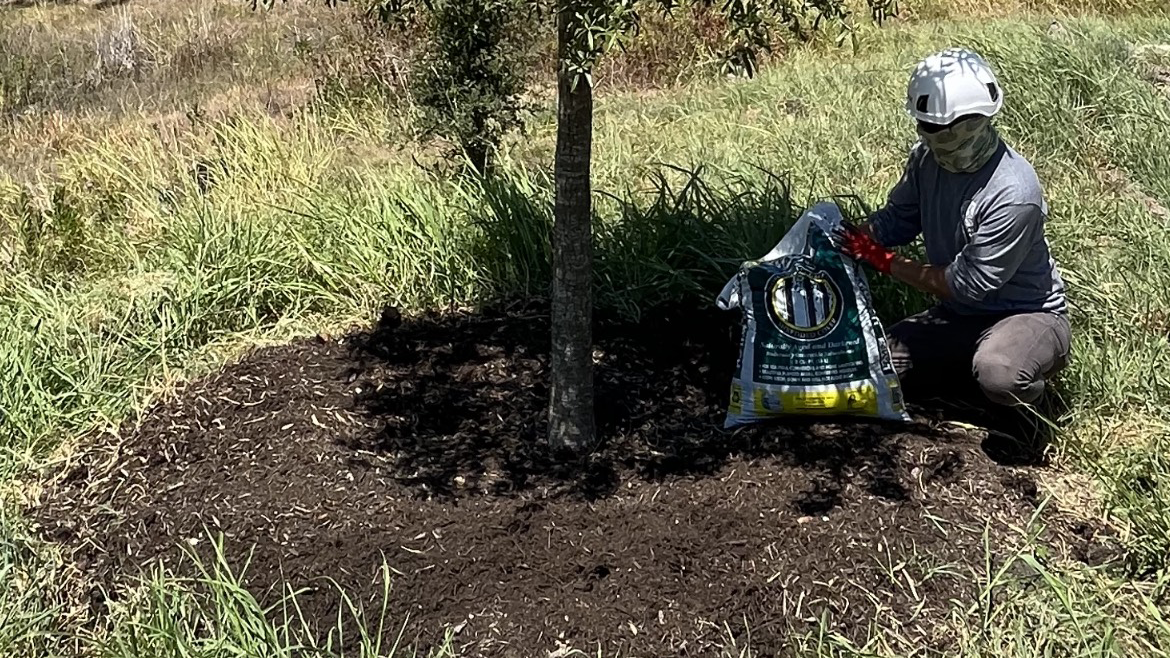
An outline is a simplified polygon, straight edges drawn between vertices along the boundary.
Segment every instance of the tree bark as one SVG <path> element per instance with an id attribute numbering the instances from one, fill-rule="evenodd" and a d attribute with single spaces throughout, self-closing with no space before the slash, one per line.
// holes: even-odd
<path id="1" fill-rule="evenodd" d="M 581 452 L 593 445 L 595 433 L 592 346 L 592 276 L 591 185 L 590 178 L 593 98 L 589 83 L 582 77 L 574 87 L 572 77 L 560 63 L 567 59 L 573 16 L 570 0 L 561 0 L 558 4 L 558 108 L 557 139 L 554 168 L 555 184 L 554 224 L 552 237 L 553 277 L 551 313 L 552 338 L 549 422 L 549 444 L 554 449 Z"/>

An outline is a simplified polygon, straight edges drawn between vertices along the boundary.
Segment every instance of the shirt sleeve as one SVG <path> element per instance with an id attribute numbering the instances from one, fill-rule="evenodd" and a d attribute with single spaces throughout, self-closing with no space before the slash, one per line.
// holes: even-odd
<path id="1" fill-rule="evenodd" d="M 945 270 L 946 281 L 952 293 L 958 300 L 970 303 L 980 301 L 1011 279 L 1028 253 L 1031 246 L 1043 228 L 1044 216 L 1042 208 L 1034 203 L 1001 205 L 990 212 L 979 225 L 969 242 Z"/>
<path id="2" fill-rule="evenodd" d="M 917 170 L 918 157 L 916 151 L 909 157 L 900 179 L 891 190 L 884 206 L 873 213 L 869 219 L 876 240 L 885 247 L 892 248 L 906 245 L 912 242 L 921 232 L 921 222 Z"/>

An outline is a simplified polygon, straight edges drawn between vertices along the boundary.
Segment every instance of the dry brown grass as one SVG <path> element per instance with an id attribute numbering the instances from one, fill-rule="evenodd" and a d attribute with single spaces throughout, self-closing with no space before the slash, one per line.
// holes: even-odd
<path id="1" fill-rule="evenodd" d="M 195 119 L 214 119 L 241 112 L 286 117 L 310 102 L 323 72 L 308 51 L 319 51 L 336 70 L 350 51 L 345 28 L 350 17 L 346 10 L 337 13 L 315 3 L 292 3 L 276 12 L 251 12 L 245 3 L 232 0 L 136 0 L 104 11 L 87 4 L 38 4 L 24 8 L 0 7 L 0 136 L 0 172 L 24 180 L 45 169 L 72 144 L 115 131 L 158 129 L 164 133 L 176 124 Z"/>
<path id="2" fill-rule="evenodd" d="M 1116 15 L 1130 13 L 1164 12 L 1170 9 L 1165 0 L 912 0 L 900 3 L 902 10 L 901 18 L 912 20 L 935 20 L 965 17 L 983 17 L 987 18 L 1004 17 L 1025 14 L 1057 17 L 1079 15 Z"/>
<path id="3" fill-rule="evenodd" d="M 85 140 L 122 132 L 157 132 L 162 143 L 176 140 L 176 129 L 200 120 L 217 120 L 237 113 L 262 114 L 286 121 L 316 98 L 335 106 L 357 106 L 391 96 L 405 100 L 409 52 L 402 44 L 377 38 L 361 20 L 357 2 L 332 11 L 319 2 L 293 1 L 270 11 L 252 12 L 244 0 L 128 0 L 124 2 L 37 0 L 4 0 L 0 2 L 0 177 L 26 182 L 51 172 L 56 159 Z M 632 42 L 629 52 L 608 57 L 597 75 L 607 89 L 660 88 L 717 71 L 717 52 L 722 43 L 718 18 L 711 13 L 683 11 L 684 21 L 669 23 L 648 15 L 644 35 Z M 1163 0 L 913 0 L 901 3 L 900 21 L 967 15 L 1148 10 L 1167 3 Z M 551 99 L 550 66 L 536 78 L 533 93 L 544 102 Z M 551 42 L 542 45 L 542 60 L 552 58 Z M 409 120 L 404 111 L 393 109 L 399 124 Z"/>

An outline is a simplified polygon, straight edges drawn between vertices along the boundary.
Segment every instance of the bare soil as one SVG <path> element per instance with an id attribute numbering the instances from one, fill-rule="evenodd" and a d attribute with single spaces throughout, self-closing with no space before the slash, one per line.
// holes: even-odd
<path id="1" fill-rule="evenodd" d="M 567 645 L 608 655 L 705 655 L 748 630 L 759 656 L 782 653 L 792 635 L 814 629 L 821 618 L 846 637 L 862 639 L 874 618 L 928 644 L 944 644 L 951 600 L 969 605 L 976 595 L 971 575 L 1007 556 L 1039 504 L 1033 466 L 993 462 L 979 432 L 945 429 L 931 416 L 916 415 L 914 423 L 784 421 L 729 432 L 721 427 L 738 335 L 738 316 L 713 310 L 665 309 L 636 324 L 601 318 L 597 330 L 597 409 L 602 444 L 586 459 L 557 458 L 542 446 L 548 353 L 545 309 L 528 307 L 458 315 L 436 314 L 405 320 L 389 308 L 375 329 L 258 350 L 160 401 L 113 439 L 94 441 L 59 478 L 35 514 L 46 536 L 66 547 L 85 577 L 94 612 L 100 616 L 123 583 L 159 561 L 179 573 L 194 573 L 184 548 L 210 560 L 213 535 L 221 532 L 229 555 L 241 562 L 254 550 L 244 581 L 264 601 L 276 601 L 283 581 L 305 590 L 298 598 L 304 616 L 327 627 L 335 621 L 340 601 L 333 580 L 372 614 L 381 605 L 383 560 L 391 568 L 388 635 L 406 620 L 406 639 L 426 650 L 452 627 L 456 646 L 473 656 L 544 656 Z M 1046 509 L 1047 541 L 1069 545 L 1090 558 L 1095 531 Z"/>

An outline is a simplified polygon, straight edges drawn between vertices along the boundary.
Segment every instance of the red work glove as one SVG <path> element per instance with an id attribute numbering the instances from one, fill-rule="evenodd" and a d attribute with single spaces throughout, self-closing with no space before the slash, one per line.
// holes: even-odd
<path id="1" fill-rule="evenodd" d="M 895 256 L 894 252 L 882 246 L 867 234 L 854 225 L 848 222 L 843 222 L 833 231 L 834 242 L 838 250 L 845 255 L 857 260 L 868 264 L 883 274 L 889 274 L 892 261 Z"/>

